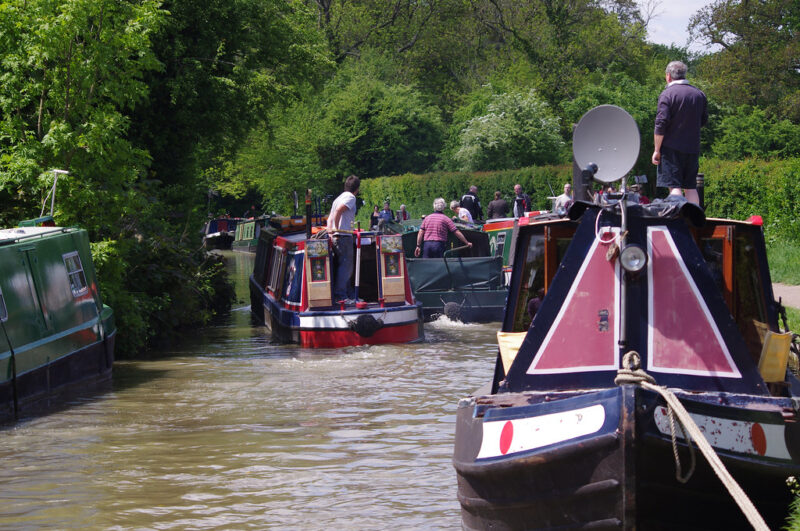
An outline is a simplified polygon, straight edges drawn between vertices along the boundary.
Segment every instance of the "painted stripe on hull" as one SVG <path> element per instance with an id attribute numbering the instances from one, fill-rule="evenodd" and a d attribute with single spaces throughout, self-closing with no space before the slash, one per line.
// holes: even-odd
<path id="1" fill-rule="evenodd" d="M 476 459 L 498 457 L 535 449 L 595 433 L 601 429 L 605 421 L 605 408 L 599 404 L 583 408 L 538 416 L 508 420 L 484 422 L 481 447 Z"/>
<path id="2" fill-rule="evenodd" d="M 384 309 L 377 309 L 370 311 L 360 311 L 331 313 L 324 315 L 309 315 L 299 314 L 299 327 L 302 329 L 336 329 L 349 330 L 350 326 L 350 322 L 355 320 L 361 315 L 371 315 L 377 319 L 382 319 L 385 325 L 390 326 L 411 323 L 416 323 L 418 319 L 418 308 L 415 306 L 396 310 L 389 309 L 384 313 Z"/>
<path id="3" fill-rule="evenodd" d="M 315 348 L 338 348 L 352 346 L 392 343 L 409 343 L 419 339 L 419 322 L 415 322 L 393 326 L 386 326 L 379 330 L 369 337 L 363 337 L 351 330 L 300 330 L 299 333 L 301 346 Z"/>
<path id="4" fill-rule="evenodd" d="M 785 426 L 781 425 L 722 418 L 690 413 L 691 417 L 703 433 L 708 442 L 717 450 L 726 450 L 748 455 L 761 456 L 788 461 L 792 460 L 785 442 Z M 670 423 L 667 409 L 663 406 L 656 408 L 654 414 L 654 419 L 659 431 L 666 436 L 670 436 Z M 677 428 L 676 437 L 683 440 L 683 432 Z"/>

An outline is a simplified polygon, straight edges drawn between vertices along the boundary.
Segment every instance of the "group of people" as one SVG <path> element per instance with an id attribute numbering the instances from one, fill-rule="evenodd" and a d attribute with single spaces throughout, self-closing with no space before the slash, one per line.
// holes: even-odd
<path id="1" fill-rule="evenodd" d="M 657 186 L 668 188 L 671 196 L 684 196 L 689 201 L 700 204 L 696 187 L 696 179 L 699 168 L 700 130 L 708 121 L 707 99 L 702 91 L 689 84 L 686 78 L 687 66 L 679 61 L 671 61 L 665 69 L 666 87 L 659 96 L 654 129 L 654 151 L 650 161 L 657 166 Z M 354 174 L 346 179 L 343 193 L 337 197 L 332 206 L 327 227 L 333 241 L 335 258 L 334 289 L 335 300 L 352 300 L 353 292 L 349 282 L 352 275 L 354 251 L 352 229 L 356 212 L 356 200 L 361 180 Z M 442 197 L 433 201 L 433 213 L 425 217 L 418 232 L 415 256 L 433 258 L 442 257 L 448 234 L 452 233 L 467 246 L 472 246 L 455 225 L 451 218 L 444 214 L 446 203 Z M 530 197 L 518 183 L 514 188 L 515 195 L 511 206 L 497 190 L 488 206 L 486 219 L 508 217 L 509 209 L 514 217 L 521 217 L 532 208 Z M 484 219 L 481 205 L 477 195 L 477 187 L 472 185 L 459 201 L 453 200 L 449 205 L 459 220 L 470 222 Z M 375 206 L 371 218 L 371 226 L 376 226 L 380 220 L 404 221 L 410 217 L 403 204 L 395 215 L 386 201 L 382 211 Z M 566 183 L 562 194 L 554 199 L 554 211 L 566 211 L 572 201 L 571 185 Z"/>
<path id="2" fill-rule="evenodd" d="M 380 221 L 388 222 L 390 221 L 401 222 L 409 219 L 410 217 L 405 204 L 401 204 L 399 209 L 396 213 L 390 208 L 390 204 L 387 200 L 383 206 L 383 210 L 379 210 L 377 205 L 373 206 L 373 211 L 370 217 L 370 227 L 373 228 L 377 227 Z"/>

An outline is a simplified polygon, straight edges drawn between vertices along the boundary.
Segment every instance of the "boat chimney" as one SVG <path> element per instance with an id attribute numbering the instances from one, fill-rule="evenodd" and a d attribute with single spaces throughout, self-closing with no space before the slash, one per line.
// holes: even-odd
<path id="1" fill-rule="evenodd" d="M 311 189 L 307 189 L 305 199 L 306 233 L 306 238 L 310 240 L 312 233 L 312 193 Z"/>
<path id="2" fill-rule="evenodd" d="M 698 173 L 696 177 L 696 183 L 697 191 L 699 198 L 699 203 L 700 207 L 704 209 L 704 173 Z"/>

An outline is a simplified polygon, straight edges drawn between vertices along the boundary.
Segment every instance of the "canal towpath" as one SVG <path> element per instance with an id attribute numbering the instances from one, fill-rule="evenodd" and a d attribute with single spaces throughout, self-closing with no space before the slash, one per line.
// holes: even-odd
<path id="1" fill-rule="evenodd" d="M 781 298 L 783 306 L 789 306 L 795 308 L 800 309 L 800 286 L 789 285 L 778 283 L 773 283 L 773 292 L 776 299 Z"/>

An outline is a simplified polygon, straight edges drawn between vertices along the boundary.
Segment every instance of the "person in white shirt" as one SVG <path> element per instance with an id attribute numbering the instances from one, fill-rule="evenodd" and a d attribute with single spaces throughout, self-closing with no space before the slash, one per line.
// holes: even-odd
<path id="1" fill-rule="evenodd" d="M 571 192 L 571 183 L 565 183 L 564 188 L 564 192 L 560 195 L 555 198 L 554 205 L 554 213 L 561 215 L 565 215 L 568 208 L 572 204 L 573 200 Z"/>
<path id="2" fill-rule="evenodd" d="M 470 223 L 474 223 L 472 216 L 470 212 L 467 208 L 461 207 L 459 201 L 455 200 L 450 202 L 450 207 L 453 212 L 455 212 L 459 220 Z"/>
<path id="3" fill-rule="evenodd" d="M 356 175 L 350 175 L 346 180 L 344 186 L 344 192 L 337 197 L 333 202 L 327 223 L 327 230 L 331 237 L 333 243 L 334 259 L 334 269 L 333 274 L 334 286 L 333 291 L 334 301 L 347 300 L 353 301 L 355 294 L 354 288 L 350 281 L 353 274 L 354 264 L 354 240 L 352 232 L 356 211 L 356 196 L 359 192 L 360 180 Z"/>

